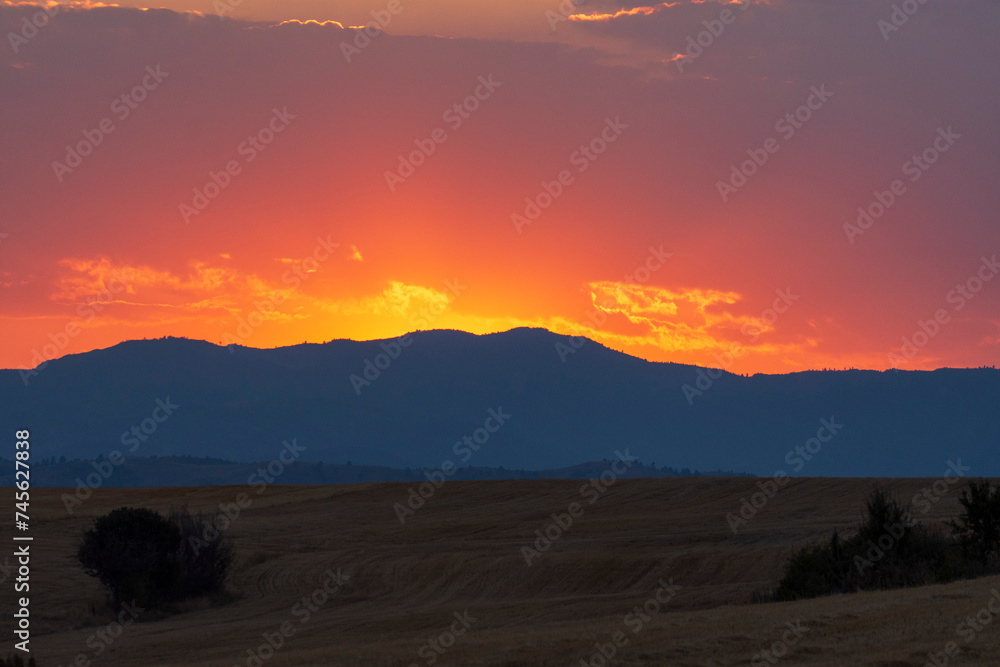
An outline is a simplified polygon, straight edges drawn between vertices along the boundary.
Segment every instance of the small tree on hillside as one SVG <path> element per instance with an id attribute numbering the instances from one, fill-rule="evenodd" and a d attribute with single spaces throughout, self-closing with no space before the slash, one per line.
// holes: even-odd
<path id="1" fill-rule="evenodd" d="M 119 508 L 95 520 L 93 528 L 85 532 L 76 556 L 88 574 L 97 577 L 112 596 L 116 607 L 123 601 L 135 600 L 140 606 L 155 606 L 165 601 L 180 580 L 181 568 L 178 556 L 181 543 L 181 533 L 178 526 L 152 510 L 135 508 Z"/>
<path id="2" fill-rule="evenodd" d="M 964 510 L 959 516 L 957 521 L 950 522 L 953 532 L 959 538 L 965 558 L 974 558 L 989 569 L 1000 565 L 1000 485 L 994 488 L 988 480 L 970 480 L 968 489 L 962 491 L 959 501 Z"/>

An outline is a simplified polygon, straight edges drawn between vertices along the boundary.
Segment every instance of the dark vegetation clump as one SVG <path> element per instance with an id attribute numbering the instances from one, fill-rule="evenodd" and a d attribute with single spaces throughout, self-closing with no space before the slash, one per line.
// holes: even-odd
<path id="1" fill-rule="evenodd" d="M 118 508 L 95 520 L 93 527 L 85 532 L 78 547 L 77 556 L 86 573 L 97 578 L 108 591 L 115 607 L 124 602 L 133 602 L 143 608 L 160 608 L 189 598 L 222 592 L 232 563 L 232 547 L 225 535 L 216 530 L 213 540 L 204 540 L 200 524 L 206 520 L 202 515 L 193 516 L 185 509 L 173 510 L 168 519 L 150 509 Z"/>
<path id="2" fill-rule="evenodd" d="M 962 492 L 959 501 L 964 510 L 957 519 L 949 523 L 961 548 L 963 559 L 983 569 L 984 573 L 992 573 L 1000 570 L 1000 485 L 994 487 L 987 481 L 982 480 L 971 482 L 968 489 Z"/>
<path id="3" fill-rule="evenodd" d="M 217 518 L 203 514 L 191 515 L 185 507 L 171 510 L 169 520 L 180 528 L 182 541 L 180 555 L 182 575 L 176 593 L 180 600 L 219 593 L 224 590 L 226 580 L 233 562 L 233 549 L 231 541 L 217 525 Z"/>
<path id="4" fill-rule="evenodd" d="M 770 596 L 756 596 L 755 602 L 766 598 L 780 601 L 867 590 L 879 590 L 946 582 L 1000 572 L 1000 486 L 992 487 L 988 480 L 972 481 L 959 499 L 964 511 L 950 524 L 951 536 L 931 531 L 914 518 L 908 505 L 903 505 L 886 489 L 875 487 L 865 501 L 864 513 L 855 535 L 843 539 L 835 529 L 828 541 L 803 548 L 793 556 L 780 583 Z"/>
<path id="5" fill-rule="evenodd" d="M 6 658 L 0 657 L 0 667 L 36 667 L 35 657 L 31 656 L 26 663 L 23 658 L 18 654 L 13 654 Z"/>

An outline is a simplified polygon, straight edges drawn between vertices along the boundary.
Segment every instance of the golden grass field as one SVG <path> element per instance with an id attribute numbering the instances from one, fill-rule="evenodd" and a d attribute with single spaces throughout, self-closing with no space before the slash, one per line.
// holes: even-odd
<path id="1" fill-rule="evenodd" d="M 392 504 L 406 501 L 408 483 L 331 486 L 269 486 L 231 526 L 238 559 L 229 584 L 236 598 L 220 606 L 194 605 L 174 615 L 143 614 L 96 657 L 94 635 L 111 621 L 98 585 L 72 559 L 75 543 L 96 516 L 126 504 L 166 511 L 175 504 L 208 511 L 236 498 L 246 487 L 99 490 L 69 517 L 59 499 L 64 489 L 35 489 L 32 496 L 32 649 L 40 667 L 78 665 L 247 667 L 248 653 L 287 622 L 294 631 L 263 665 L 427 665 L 433 653 L 436 665 L 580 665 L 621 630 L 629 642 L 616 650 L 616 665 L 749 665 L 757 653 L 781 639 L 789 621 L 807 629 L 777 664 L 920 666 L 952 640 L 961 647 L 956 665 L 1000 665 L 1000 622 L 987 626 L 968 643 L 955 632 L 960 622 L 985 607 L 1000 577 L 896 591 L 855 594 L 788 603 L 749 604 L 753 591 L 774 587 L 792 550 L 808 541 L 828 538 L 832 526 L 849 532 L 856 523 L 871 479 L 792 479 L 735 537 L 726 524 L 725 513 L 738 510 L 740 497 L 756 491 L 754 478 L 620 479 L 553 544 L 528 567 L 519 550 L 579 496 L 580 481 L 509 481 L 449 482 L 401 526 Z M 323 584 L 323 572 L 339 569 L 350 578 L 302 623 L 300 602 Z M 654 596 L 661 578 L 681 586 L 659 612 L 647 616 L 637 633 L 625 616 Z M 441 655 L 428 645 L 466 611 L 476 621 Z M 958 513 L 957 487 L 919 519 L 935 525 Z M 886 480 L 905 501 L 933 479 Z M 6 613 L 1 654 L 12 650 L 10 618 Z M 14 608 L 10 580 L 3 584 L 4 609 Z M 9 517 L 0 527 L 9 537 L 12 527 Z"/>

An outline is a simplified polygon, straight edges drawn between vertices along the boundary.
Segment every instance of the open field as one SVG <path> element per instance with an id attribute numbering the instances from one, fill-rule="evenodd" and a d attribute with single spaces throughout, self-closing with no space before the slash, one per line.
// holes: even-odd
<path id="1" fill-rule="evenodd" d="M 850 531 L 860 516 L 862 501 L 872 479 L 794 479 L 734 536 L 724 516 L 739 509 L 740 498 L 757 490 L 754 479 L 679 478 L 620 480 L 592 505 L 580 496 L 580 481 L 448 482 L 401 526 L 392 505 L 406 500 L 409 484 L 392 483 L 337 486 L 268 486 L 260 496 L 247 487 L 98 490 L 70 517 L 59 499 L 64 489 L 34 489 L 32 496 L 32 649 L 40 667 L 72 664 L 81 653 L 91 665 L 148 665 L 247 666 L 248 653 L 288 621 L 294 630 L 265 665 L 427 665 L 433 654 L 436 665 L 579 665 L 621 630 L 629 642 L 617 650 L 617 665 L 748 665 L 758 652 L 781 640 L 789 621 L 807 629 L 779 664 L 920 666 L 952 640 L 962 649 L 952 665 L 994 665 L 1000 663 L 1000 637 L 994 624 L 972 636 L 956 634 L 959 624 L 985 607 L 1000 577 L 890 592 L 865 593 L 789 603 L 748 605 L 752 592 L 774 586 L 792 549 L 808 541 L 828 537 L 832 527 Z M 95 633 L 110 621 L 99 587 L 71 559 L 75 542 L 93 518 L 123 504 L 163 510 L 185 502 L 191 510 L 215 509 L 244 491 L 253 498 L 230 528 L 239 558 L 229 585 L 239 598 L 219 607 L 200 606 L 166 618 L 143 613 L 97 657 Z M 527 566 L 520 550 L 574 501 L 581 501 L 584 512 L 551 548 Z M 350 578 L 305 620 L 301 600 L 322 586 L 325 571 L 339 569 Z M 654 596 L 662 579 L 681 586 L 657 614 L 625 617 Z M 920 519 L 933 525 L 958 513 L 958 488 L 954 487 Z M 440 655 L 427 645 L 465 612 L 469 629 Z M 906 501 L 935 479 L 885 480 Z M 5 610 L 14 607 L 10 580 L 1 589 Z M 12 647 L 8 615 L 0 651 L 5 655 Z M 10 518 L 4 515 L 3 533 L 10 538 Z"/>

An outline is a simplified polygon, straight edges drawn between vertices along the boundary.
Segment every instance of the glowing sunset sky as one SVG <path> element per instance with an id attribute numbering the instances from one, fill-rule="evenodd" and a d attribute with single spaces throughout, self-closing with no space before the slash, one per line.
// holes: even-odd
<path id="1" fill-rule="evenodd" d="M 111 346 L 123 340 L 170 335 L 263 347 L 346 338 L 388 338 L 417 329 L 450 328 L 483 334 L 527 325 L 587 337 L 645 359 L 772 373 L 827 367 L 920 368 L 996 365 L 1000 347 L 1000 186 L 999 4 L 984 0 L 905 4 L 913 14 L 895 13 L 889 0 L 664 3 L 430 0 L 178 0 L 153 11 L 136 4 L 62 3 L 43 20 L 39 4 L 0 3 L 0 287 L 0 368 L 31 368 L 46 358 Z M 385 32 L 356 30 L 375 16 Z"/>

